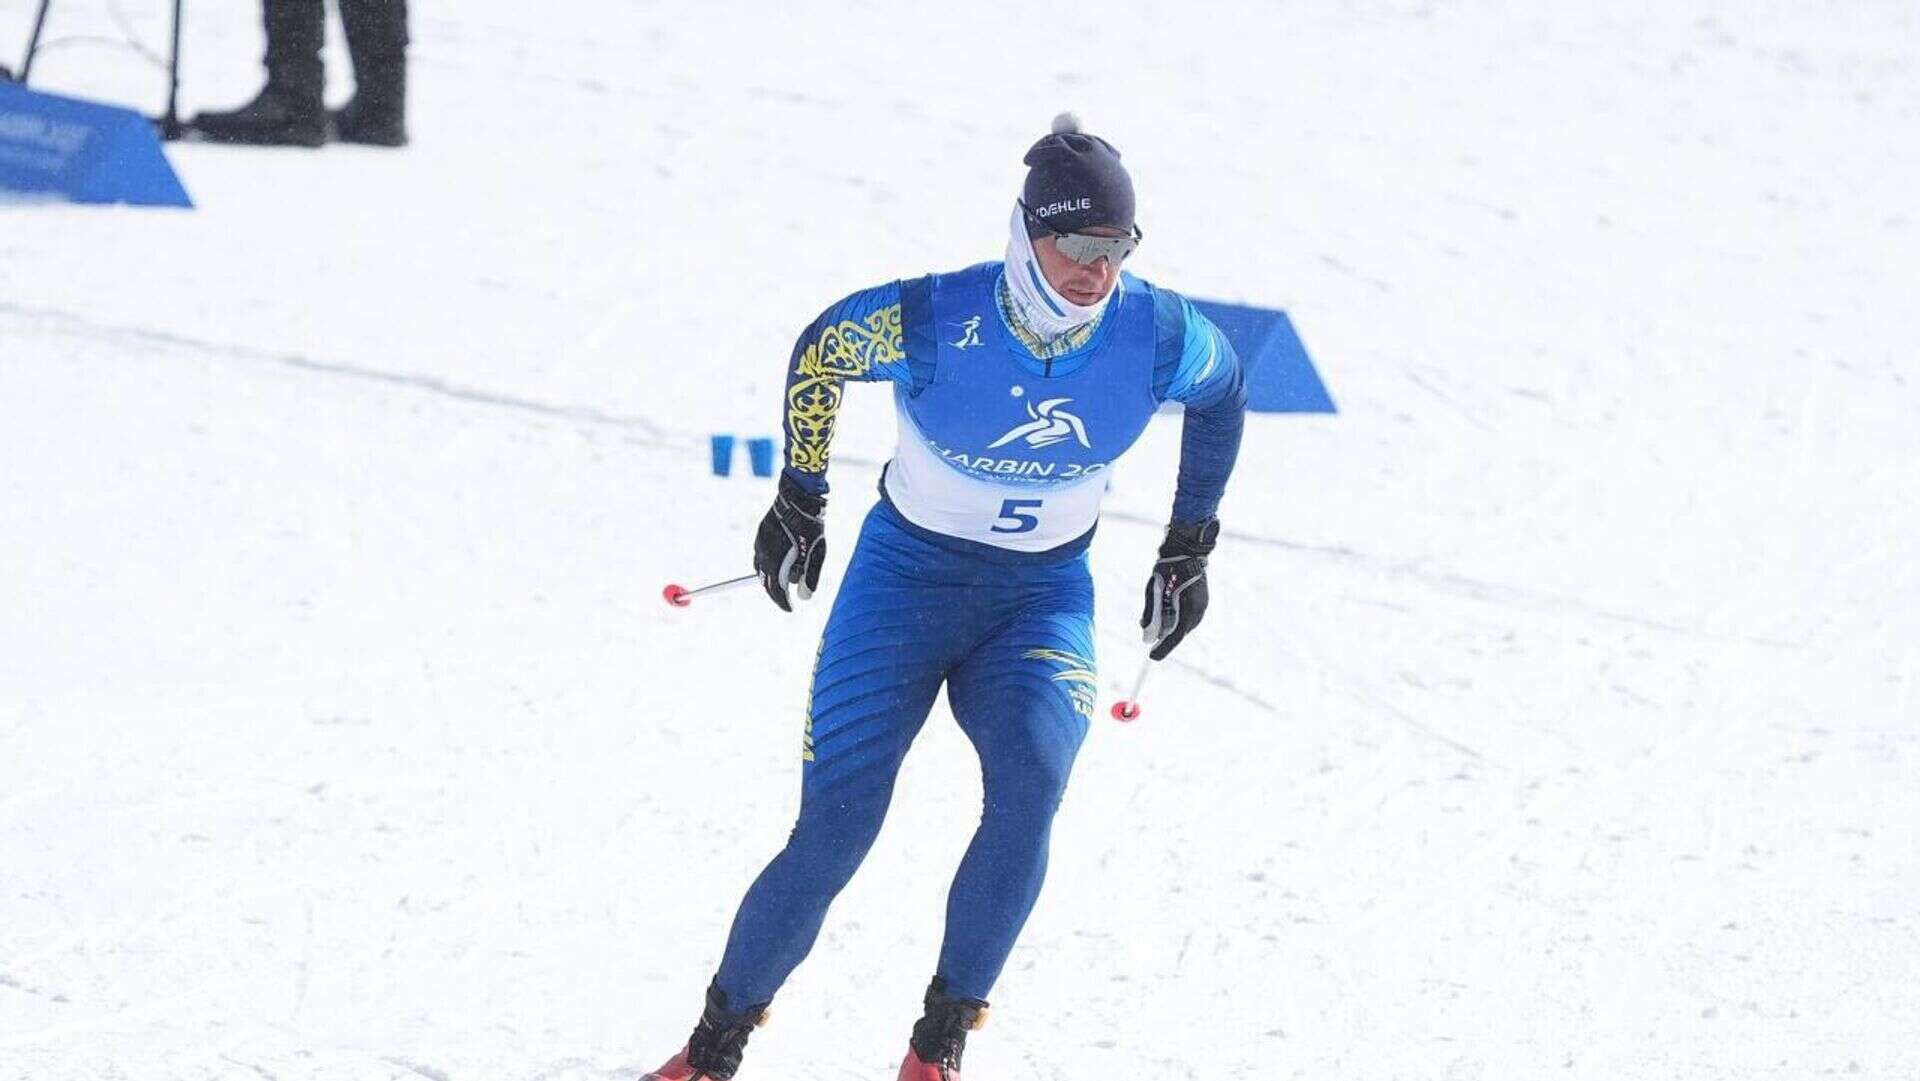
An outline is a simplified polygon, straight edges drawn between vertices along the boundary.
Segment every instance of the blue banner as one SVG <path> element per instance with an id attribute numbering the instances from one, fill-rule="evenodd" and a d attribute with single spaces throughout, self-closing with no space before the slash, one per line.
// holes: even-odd
<path id="1" fill-rule="evenodd" d="M 190 198 L 165 157 L 154 124 L 135 111 L 40 92 L 0 80 L 0 192 L 94 204 L 122 204 L 192 208 Z"/>
<path id="2" fill-rule="evenodd" d="M 1257 412 L 1336 413 L 1336 408 L 1287 313 L 1277 310 L 1195 299 L 1192 303 L 1226 334 L 1242 364 L 1249 400 L 1249 410 Z"/>

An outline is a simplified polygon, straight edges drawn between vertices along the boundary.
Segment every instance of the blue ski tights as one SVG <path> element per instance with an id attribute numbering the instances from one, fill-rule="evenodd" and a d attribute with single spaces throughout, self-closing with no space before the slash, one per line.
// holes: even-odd
<path id="1" fill-rule="evenodd" d="M 813 946 L 831 901 L 853 876 L 879 832 L 902 761 L 944 682 L 955 719 L 976 750 L 983 770 L 984 808 L 980 823 L 950 888 L 944 941 L 936 971 L 953 995 L 985 1000 L 1038 896 L 1046 868 L 1051 824 L 1095 704 L 1091 586 L 1083 539 L 1049 553 L 1017 553 L 944 536 L 912 525 L 884 498 L 868 515 L 826 626 L 812 681 L 799 817 L 786 845 L 749 888 L 735 918 L 716 981 L 731 1003 L 766 1003 Z"/>

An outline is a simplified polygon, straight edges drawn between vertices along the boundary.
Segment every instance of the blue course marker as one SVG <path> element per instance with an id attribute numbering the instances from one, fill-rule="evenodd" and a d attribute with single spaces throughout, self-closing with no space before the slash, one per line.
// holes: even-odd
<path id="1" fill-rule="evenodd" d="M 715 434 L 711 436 L 712 472 L 717 476 L 725 477 L 730 475 L 735 441 L 733 435 Z"/>
<path id="2" fill-rule="evenodd" d="M 772 477 L 774 470 L 774 439 L 764 437 L 749 439 L 747 444 L 753 476 L 758 477 Z"/>
<path id="3" fill-rule="evenodd" d="M 41 92 L 0 80 L 0 199 L 9 194 L 90 204 L 119 204 L 191 208 L 191 200 L 165 156 L 153 123 L 134 111 Z"/>
<path id="4" fill-rule="evenodd" d="M 1285 413 L 1334 413 L 1338 412 L 1289 317 L 1282 311 L 1215 301 L 1193 300 L 1196 307 L 1221 329 L 1230 341 L 1243 366 L 1251 411 Z"/>

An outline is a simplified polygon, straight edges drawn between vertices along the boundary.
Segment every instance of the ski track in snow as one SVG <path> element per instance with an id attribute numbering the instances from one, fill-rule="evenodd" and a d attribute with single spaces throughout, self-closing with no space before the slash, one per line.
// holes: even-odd
<path id="1" fill-rule="evenodd" d="M 558 11 L 479 0 L 415 16 L 416 145 L 402 154 L 175 149 L 201 210 L 182 216 L 35 206 L 0 219 L 0 938 L 0 1079 L 633 1079 L 685 1037 L 740 892 L 785 837 L 797 799 L 799 713 L 824 603 L 788 618 L 743 592 L 669 612 L 658 587 L 739 573 L 768 482 L 706 475 L 706 433 L 771 434 L 790 336 L 828 300 L 870 281 L 994 256 L 1019 153 L 1056 109 L 1070 106 L 1127 150 L 1151 236 L 1139 272 L 1196 294 L 1287 306 L 1344 412 L 1254 419 L 1231 492 L 1207 625 L 1148 681 L 1140 722 L 1096 721 L 1057 825 L 1049 886 L 968 1053 L 969 1078 L 1748 1079 L 1920 1078 L 1919 576 L 1911 556 L 1920 450 L 1912 190 L 1920 190 L 1920 26 L 1897 4 L 1761 13 L 1713 2 L 1538 13 L 1419 4 L 1223 5 L 1197 21 L 1111 4 L 1064 55 L 1007 47 L 1026 10 L 844 7 L 836 13 L 593 2 Z M 977 767 L 941 704 L 908 761 L 887 830 L 752 1046 L 742 1081 L 891 1077 L 935 954 L 947 882 L 978 812 Z M 1093 553 L 1107 689 L 1123 692 L 1138 664 L 1137 598 L 1171 491 L 1179 423 L 1161 417 L 1119 471 Z M 837 580 L 893 434 L 884 389 L 853 390 L 837 437 L 828 579 Z M 246 8 L 188 12 L 187 109 L 251 94 L 260 31 Z M 152 105 L 151 73 L 80 48 L 47 54 L 36 82 Z M 58 33 L 118 33 L 105 7 L 60 4 Z M 22 40 L 31 5 L 0 6 L 0 41 Z M 126 9 L 132 31 L 157 41 L 166 12 Z"/>

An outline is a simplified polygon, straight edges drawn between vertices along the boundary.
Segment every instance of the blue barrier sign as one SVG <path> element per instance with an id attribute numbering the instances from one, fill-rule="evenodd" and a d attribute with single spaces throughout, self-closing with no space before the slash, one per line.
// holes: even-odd
<path id="1" fill-rule="evenodd" d="M 1243 366 L 1251 412 L 1336 413 L 1336 408 L 1287 313 L 1277 310 L 1195 299 L 1193 304 L 1227 336 Z"/>
<path id="2" fill-rule="evenodd" d="M 154 125 L 137 112 L 36 91 L 0 80 L 0 199 L 9 193 L 93 204 L 122 204 L 192 208 L 190 198 L 165 157 Z"/>

